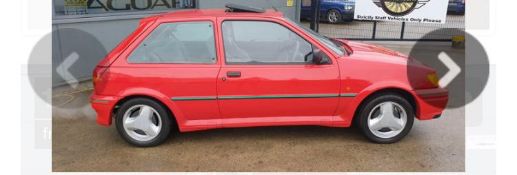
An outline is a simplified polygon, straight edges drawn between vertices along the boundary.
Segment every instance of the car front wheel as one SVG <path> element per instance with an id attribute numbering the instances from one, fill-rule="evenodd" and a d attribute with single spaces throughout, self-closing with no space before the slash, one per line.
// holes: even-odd
<path id="1" fill-rule="evenodd" d="M 135 98 L 123 103 L 116 114 L 116 124 L 117 130 L 124 140 L 133 145 L 141 147 L 147 147 L 159 145 L 167 139 L 171 130 L 171 117 L 163 106 L 152 100 L 144 98 Z"/>
<path id="2" fill-rule="evenodd" d="M 414 121 L 415 114 L 412 105 L 403 97 L 397 94 L 388 93 L 389 94 L 378 95 L 368 100 L 362 108 L 359 114 L 359 126 L 364 135 L 370 140 L 377 143 L 382 143 L 384 144 L 397 142 L 407 135 L 411 129 Z"/>
<path id="3" fill-rule="evenodd" d="M 327 14 L 327 21 L 330 23 L 335 24 L 340 22 L 341 20 L 341 13 L 339 11 L 335 10 L 331 9 L 333 10 L 329 10 Z"/>

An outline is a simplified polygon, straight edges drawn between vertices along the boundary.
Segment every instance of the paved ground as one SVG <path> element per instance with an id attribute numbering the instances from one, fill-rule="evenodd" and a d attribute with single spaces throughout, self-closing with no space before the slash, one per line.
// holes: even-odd
<path id="1" fill-rule="evenodd" d="M 66 104 L 53 109 L 53 171 L 79 171 L 83 172 L 98 171 L 425 171 L 464 171 L 465 114 L 463 109 L 446 110 L 442 118 L 424 122 L 416 121 L 413 129 L 407 137 L 400 142 L 394 144 L 384 145 L 370 143 L 355 129 L 331 128 L 306 126 L 302 127 L 267 127 L 232 129 L 221 129 L 189 133 L 176 134 L 161 146 L 150 148 L 136 148 L 125 143 L 118 135 L 114 126 L 108 128 L 95 125 L 95 114 L 86 103 L 91 92 L 86 84 L 84 89 L 71 95 L 55 97 L 53 101 L 55 105 Z M 402 42 L 376 42 L 405 53 L 409 52 L 412 43 Z M 54 92 L 55 96 L 70 90 L 58 87 Z M 446 45 L 438 45 L 433 47 L 450 48 Z"/>
<path id="2" fill-rule="evenodd" d="M 369 21 L 356 21 L 337 24 L 329 24 L 324 22 L 320 23 L 320 28 L 319 32 L 329 37 L 336 38 L 371 38 L 373 31 L 373 22 Z M 437 29 L 446 28 L 454 28 L 465 29 L 464 15 L 447 15 L 446 22 L 445 24 L 430 24 L 410 23 L 406 23 L 404 31 L 404 38 L 409 39 L 419 39 L 429 32 Z M 378 21 L 376 31 L 376 38 L 400 39 L 402 23 L 398 22 L 386 22 Z M 431 37 L 435 39 L 450 39 L 451 33 L 444 33 L 436 36 Z M 302 21 L 303 25 L 309 26 L 309 21 Z"/>

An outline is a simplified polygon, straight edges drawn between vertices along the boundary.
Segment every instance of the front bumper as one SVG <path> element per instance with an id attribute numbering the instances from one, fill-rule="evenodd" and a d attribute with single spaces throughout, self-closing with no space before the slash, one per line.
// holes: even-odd
<path id="1" fill-rule="evenodd" d="M 105 96 L 95 95 L 95 94 L 90 97 L 90 101 L 92 108 L 96 111 L 97 115 L 97 116 L 96 120 L 99 125 L 108 126 L 112 125 L 112 120 L 113 110 L 115 106 L 117 101 L 120 100 L 116 97 L 112 96 Z"/>
<path id="2" fill-rule="evenodd" d="M 448 12 L 453 13 L 458 13 L 460 14 L 465 13 L 465 4 L 457 3 L 450 3 L 448 7 Z"/>
<path id="3" fill-rule="evenodd" d="M 352 21 L 354 18 L 354 11 L 343 11 L 345 12 L 341 13 L 342 19 L 344 21 Z"/>
<path id="4" fill-rule="evenodd" d="M 436 89 L 431 89 L 417 90 L 413 92 L 416 94 L 416 99 L 415 99 L 418 106 L 417 117 L 418 119 L 423 120 L 428 120 L 436 118 L 438 118 L 442 113 L 446 107 L 448 102 L 448 90 L 441 88 L 434 88 Z"/>

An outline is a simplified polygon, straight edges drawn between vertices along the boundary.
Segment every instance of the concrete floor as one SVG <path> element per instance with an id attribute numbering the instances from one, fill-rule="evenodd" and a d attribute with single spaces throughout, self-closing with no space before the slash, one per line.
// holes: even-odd
<path id="1" fill-rule="evenodd" d="M 398 143 L 385 145 L 369 143 L 355 128 L 330 128 L 310 126 L 296 127 L 266 127 L 210 130 L 198 132 L 175 134 L 161 146 L 149 148 L 137 148 L 129 145 L 120 138 L 114 126 L 107 128 L 95 124 L 95 114 L 88 104 L 89 86 L 86 82 L 82 91 L 64 96 L 56 96 L 70 90 L 62 87 L 54 89 L 53 128 L 52 161 L 53 171 L 61 172 L 124 171 L 244 171 L 317 171 L 329 172 L 392 171 L 439 171 L 456 172 L 465 170 L 465 137 L 465 114 L 463 109 L 447 109 L 441 119 L 429 121 L 415 121 L 414 127 L 407 137 Z M 407 54 L 413 43 L 402 42 L 376 42 Z M 446 44 L 438 47 L 448 47 Z"/>

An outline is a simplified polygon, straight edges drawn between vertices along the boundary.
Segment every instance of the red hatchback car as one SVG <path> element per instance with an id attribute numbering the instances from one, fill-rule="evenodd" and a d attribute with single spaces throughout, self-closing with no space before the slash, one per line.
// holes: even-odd
<path id="1" fill-rule="evenodd" d="M 94 93 L 91 98 L 92 107 L 96 110 L 98 124 L 108 126 L 114 121 L 121 136 L 128 142 L 137 146 L 155 146 L 165 141 L 173 129 L 183 132 L 221 128 L 291 125 L 315 125 L 333 127 L 348 127 L 355 123 L 369 140 L 379 143 L 393 143 L 403 138 L 412 128 L 414 118 L 425 120 L 439 117 L 448 101 L 447 91 L 437 86 L 435 71 L 423 65 L 414 63 L 422 73 L 417 87 L 411 85 L 406 72 L 410 59 L 400 53 L 376 46 L 339 39 L 329 39 L 287 19 L 279 12 L 268 10 L 262 12 L 239 10 L 221 10 L 198 10 L 180 11 L 144 18 L 135 31 L 124 40 L 99 63 L 93 73 Z"/>

